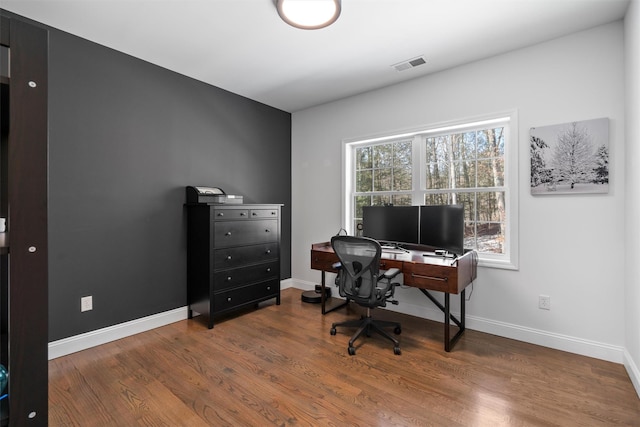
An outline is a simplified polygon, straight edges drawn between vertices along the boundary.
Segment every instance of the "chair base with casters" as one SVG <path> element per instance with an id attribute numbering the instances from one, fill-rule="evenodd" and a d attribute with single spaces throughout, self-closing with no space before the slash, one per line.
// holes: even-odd
<path id="1" fill-rule="evenodd" d="M 399 341 L 395 338 L 383 328 L 394 328 L 393 331 L 398 336 L 401 332 L 401 326 L 398 322 L 379 320 L 374 320 L 370 314 L 370 308 L 367 308 L 367 314 L 360 319 L 341 322 L 333 323 L 330 332 L 331 335 L 336 335 L 337 332 L 336 327 L 356 327 L 358 328 L 356 332 L 349 341 L 348 351 L 349 355 L 355 355 L 355 350 L 354 343 L 364 332 L 367 336 L 371 336 L 371 331 L 375 332 L 393 342 L 394 346 L 393 349 L 395 355 L 400 355 L 401 351 L 399 345 Z"/>

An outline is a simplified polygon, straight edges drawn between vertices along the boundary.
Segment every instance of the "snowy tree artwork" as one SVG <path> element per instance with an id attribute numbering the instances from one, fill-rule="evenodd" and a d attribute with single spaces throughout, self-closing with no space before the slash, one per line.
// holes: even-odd
<path id="1" fill-rule="evenodd" d="M 546 194 L 566 194 L 607 193 L 609 189 L 609 146 L 608 131 L 609 125 L 608 118 L 595 119 L 549 126 L 530 128 L 530 135 L 531 174 L 530 178 L 531 193 L 535 195 Z"/>

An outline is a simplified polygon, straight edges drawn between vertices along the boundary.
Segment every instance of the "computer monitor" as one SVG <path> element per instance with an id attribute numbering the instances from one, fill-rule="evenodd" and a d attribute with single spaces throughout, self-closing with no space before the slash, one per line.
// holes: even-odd
<path id="1" fill-rule="evenodd" d="M 461 255 L 464 253 L 464 205 L 460 204 L 454 205 L 432 205 L 420 206 L 420 244 L 430 246 L 436 249 L 442 249 L 454 254 Z"/>
<path id="2" fill-rule="evenodd" d="M 363 236 L 372 238 L 380 242 L 387 243 L 410 243 L 417 244 L 419 240 L 419 206 L 367 206 L 363 208 Z"/>

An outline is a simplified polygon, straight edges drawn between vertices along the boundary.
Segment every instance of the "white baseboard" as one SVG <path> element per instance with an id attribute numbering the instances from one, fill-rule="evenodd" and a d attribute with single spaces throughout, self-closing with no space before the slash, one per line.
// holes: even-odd
<path id="1" fill-rule="evenodd" d="M 621 364 L 627 359 L 631 360 L 629 356 L 625 357 L 625 349 L 622 347 L 545 331 L 473 316 L 466 313 L 466 328 L 499 336 L 577 354 Z M 426 299 L 424 304 L 415 304 L 403 301 L 397 306 L 387 306 L 387 309 L 443 323 L 443 313 Z M 305 290 L 313 290 L 316 283 L 297 280 L 293 280 L 293 287 Z M 454 316 L 459 317 L 459 313 L 453 312 Z M 635 390 L 640 390 L 637 385 Z"/>
<path id="2" fill-rule="evenodd" d="M 287 279 L 281 280 L 281 290 L 287 289 L 293 287 L 293 280 L 291 278 Z"/>
<path id="3" fill-rule="evenodd" d="M 164 312 L 127 322 L 51 342 L 48 345 L 48 358 L 49 360 L 113 341 L 156 328 L 188 318 L 188 308 L 187 306 Z M 293 281 L 290 279 L 281 280 L 281 289 L 286 289 L 292 287 Z"/>
<path id="4" fill-rule="evenodd" d="M 74 336 L 51 342 L 48 345 L 48 356 L 49 360 L 106 343 L 182 320 L 187 319 L 188 315 L 188 311 L 187 306 L 183 307 L 108 327 Z"/>
<path id="5" fill-rule="evenodd" d="M 640 372 L 629 355 L 623 347 L 616 346 L 516 325 L 468 315 L 466 319 L 466 328 L 560 350 L 617 363 L 624 364 L 636 388 L 640 392 Z M 63 339 L 49 343 L 49 360 L 152 329 L 185 319 L 189 316 L 187 306 L 176 309 Z M 404 302 L 400 305 L 387 307 L 391 310 L 439 322 L 443 321 L 442 312 L 429 304 L 414 304 Z M 317 283 L 291 279 L 281 280 L 281 289 L 295 288 L 302 290 L 314 290 Z M 453 312 L 456 317 L 460 314 Z"/>
<path id="6" fill-rule="evenodd" d="M 624 347 L 599 342 L 555 333 L 481 318 L 471 316 L 467 316 L 467 326 L 472 329 L 500 336 L 530 343 L 572 353 L 616 363 L 622 364 L 624 359 Z"/>
<path id="7" fill-rule="evenodd" d="M 624 355 L 624 365 L 628 374 L 637 393 L 640 399 L 640 370 L 633 360 L 631 356 L 625 348 Z"/>

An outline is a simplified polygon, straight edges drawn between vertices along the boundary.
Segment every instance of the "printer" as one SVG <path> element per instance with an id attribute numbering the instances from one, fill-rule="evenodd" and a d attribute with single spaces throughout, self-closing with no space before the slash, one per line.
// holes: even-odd
<path id="1" fill-rule="evenodd" d="M 228 195 L 221 189 L 217 187 L 197 186 L 186 186 L 186 204 L 243 204 L 243 196 L 233 195 Z"/>

